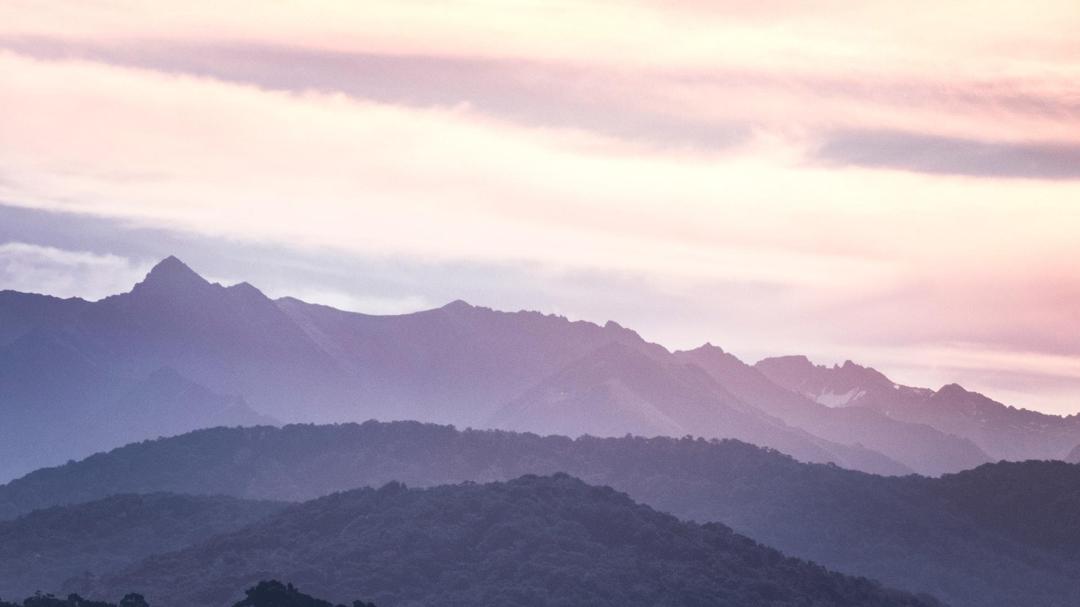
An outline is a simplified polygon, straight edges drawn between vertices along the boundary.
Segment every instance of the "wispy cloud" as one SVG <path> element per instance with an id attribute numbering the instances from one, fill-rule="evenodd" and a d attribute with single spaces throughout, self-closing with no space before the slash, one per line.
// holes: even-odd
<path id="1" fill-rule="evenodd" d="M 151 265 L 113 255 L 67 250 L 18 242 L 0 243 L 0 288 L 28 292 L 40 292 L 61 297 L 78 297 L 96 299 L 127 290 L 145 275 Z"/>
<path id="2" fill-rule="evenodd" d="M 277 293 L 268 293 L 272 297 L 294 297 L 301 300 L 334 307 L 338 309 L 376 315 L 396 315 L 430 309 L 436 306 L 422 296 L 387 297 L 375 295 L 358 295 L 335 290 L 305 288 L 301 287 L 287 292 Z"/>
<path id="3" fill-rule="evenodd" d="M 817 157 L 843 165 L 890 168 L 929 173 L 955 174 L 986 177 L 1016 177 L 1038 179 L 1080 179 L 1080 141 L 1074 144 L 1056 143 L 997 143 L 896 132 L 843 132 L 828 136 Z"/>

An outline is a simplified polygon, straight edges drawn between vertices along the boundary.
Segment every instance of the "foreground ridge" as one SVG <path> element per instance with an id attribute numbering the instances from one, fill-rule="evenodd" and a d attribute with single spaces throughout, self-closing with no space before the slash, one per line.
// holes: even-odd
<path id="1" fill-rule="evenodd" d="M 593 484 L 612 486 L 640 502 L 688 520 L 720 522 L 764 544 L 844 573 L 869 577 L 906 590 L 931 594 L 956 607 L 1011 607 L 1021 601 L 1034 607 L 1067 604 L 1074 595 L 1080 560 L 1069 547 L 1080 546 L 1080 530 L 1070 513 L 1080 508 L 1080 466 L 1054 462 L 999 463 L 940 478 L 873 476 L 832 466 L 801 463 L 781 453 L 730 440 L 565 437 L 494 431 L 465 430 L 414 422 L 211 429 L 132 445 L 57 468 L 42 470 L 0 488 L 0 506 L 9 517 L 35 508 L 104 498 L 113 493 L 165 491 L 300 501 L 358 487 L 378 487 L 395 480 L 417 487 L 511 479 L 526 474 L 570 473 Z M 1006 524 L 1016 512 L 1026 512 L 1019 524 Z"/>
<path id="2" fill-rule="evenodd" d="M 232 607 L 375 607 L 374 603 L 355 600 L 348 606 L 341 604 L 336 605 L 327 601 L 302 593 L 290 583 L 284 584 L 276 580 L 264 580 L 245 591 L 246 598 L 236 603 Z M 101 601 L 85 599 L 74 592 L 62 598 L 40 592 L 19 603 L 11 603 L 0 600 L 0 607 L 152 607 L 140 593 L 127 593 L 117 604 Z"/>

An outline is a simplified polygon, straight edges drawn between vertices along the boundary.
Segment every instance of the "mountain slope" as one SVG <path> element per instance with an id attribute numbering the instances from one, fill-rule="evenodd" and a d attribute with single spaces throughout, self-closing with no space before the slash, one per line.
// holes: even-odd
<path id="1" fill-rule="evenodd" d="M 253 583 L 268 574 L 293 580 L 314 593 L 338 599 L 362 594 L 385 606 L 425 604 L 464 605 L 732 605 L 913 606 L 937 603 L 886 589 L 868 581 L 830 573 L 815 565 L 789 559 L 718 524 L 689 524 L 632 502 L 627 496 L 561 475 L 552 477 L 525 477 L 505 483 L 410 489 L 398 484 L 341 493 L 296 506 L 253 526 L 175 553 L 150 558 L 141 564 L 91 584 L 70 583 L 71 590 L 115 594 L 117 588 L 141 587 L 154 605 L 187 607 L 229 605 L 238 582 Z"/>
<path id="2" fill-rule="evenodd" d="M 77 320 L 76 326 L 87 342 L 103 352 L 107 364 L 145 374 L 166 366 L 217 393 L 240 395 L 260 412 L 282 419 L 316 419 L 333 413 L 314 407 L 298 411 L 297 403 L 341 398 L 344 374 L 270 299 L 246 282 L 229 287 L 209 282 L 172 256 L 157 264 L 129 293 L 112 296 L 92 304 Z"/>
<path id="3" fill-rule="evenodd" d="M 417 419 L 468 425 L 479 425 L 499 408 L 539 381 L 595 349 L 614 343 L 627 344 L 653 355 L 663 355 L 665 349 L 646 342 L 635 333 L 611 321 L 603 326 L 535 312 L 500 312 L 457 301 L 437 309 L 395 316 L 376 316 L 353 313 L 285 298 L 277 304 L 316 344 L 362 385 L 364 407 L 369 416 L 391 419 Z"/>
<path id="4" fill-rule="evenodd" d="M 166 436 L 211 426 L 241 426 L 274 423 L 274 418 L 253 412 L 240 397 L 219 395 L 187 379 L 171 368 L 166 367 L 157 370 L 131 386 L 105 407 L 103 414 L 109 422 L 102 429 L 110 435 L 109 440 L 121 443 L 144 437 Z M 126 440 L 116 440 L 116 436 L 123 436 Z"/>
<path id="5" fill-rule="evenodd" d="M 938 478 L 873 476 L 827 465 L 803 464 L 787 456 L 739 442 L 660 438 L 568 438 L 493 431 L 457 431 L 448 427 L 406 422 L 387 424 L 371 422 L 362 425 L 290 426 L 283 428 L 215 429 L 131 445 L 58 468 L 39 471 L 0 488 L 0 514 L 7 516 L 52 504 L 86 501 L 117 492 L 162 491 L 235 495 L 239 497 L 304 500 L 341 490 L 399 480 L 413 486 L 510 479 L 525 474 L 569 473 L 593 484 L 610 485 L 655 508 L 695 521 L 719 521 L 765 544 L 843 572 L 878 579 L 891 586 L 932 594 L 957 607 L 1049 607 L 1072 604 L 1080 563 L 1061 545 L 1080 545 L 1069 511 L 1078 487 L 1077 466 L 1048 462 L 985 465 L 974 471 Z M 1018 512 L 1032 512 L 1021 529 L 1000 522 Z M 1045 538 L 1061 536 L 1060 547 Z"/>
<path id="6" fill-rule="evenodd" d="M 783 422 L 738 399 L 697 366 L 681 363 L 669 356 L 651 357 L 628 345 L 611 344 L 586 355 L 543 381 L 496 413 L 486 425 L 514 430 L 567 435 L 586 433 L 598 436 L 620 436 L 626 434 L 645 436 L 678 436 L 693 435 L 737 439 L 755 444 L 772 446 L 805 462 L 836 462 L 847 467 L 887 474 L 909 473 L 910 469 L 870 451 L 828 442 Z"/>
<path id="7" fill-rule="evenodd" d="M 762 360 L 754 366 L 776 384 L 830 406 L 872 408 L 894 419 L 931 426 L 941 431 L 968 439 L 995 459 L 1021 460 L 1028 459 L 1062 459 L 1080 440 L 1080 415 L 1061 417 L 1008 406 L 954 384 L 947 385 L 936 391 L 899 385 L 876 370 L 847 361 L 841 366 L 828 367 L 815 365 L 801 355 Z"/>
<path id="8" fill-rule="evenodd" d="M 0 347 L 5 346 L 21 336 L 42 325 L 58 325 L 78 316 L 91 303 L 77 298 L 62 299 L 50 296 L 5 290 L 0 292 L 0 325 Z"/>
<path id="9" fill-rule="evenodd" d="M 48 464 L 55 464 L 108 447 L 120 445 L 136 440 L 180 433 L 203 427 L 219 425 L 247 425 L 273 422 L 273 418 L 253 412 L 241 399 L 219 395 L 189 380 L 170 368 L 157 368 L 144 375 L 140 372 L 128 373 L 107 364 L 107 352 L 89 343 L 74 329 L 38 327 L 0 348 L 0 450 L 0 478 L 9 478 Z"/>
<path id="10" fill-rule="evenodd" d="M 131 565 L 149 555 L 183 548 L 221 533 L 238 529 L 279 510 L 280 504 L 221 497 L 198 497 L 168 494 L 120 495 L 80 505 L 39 510 L 13 521 L 0 523 L 0 597 L 26 596 L 38 590 L 58 591 L 64 581 L 76 575 L 99 574 Z"/>
<path id="11" fill-rule="evenodd" d="M 990 461 L 990 457 L 972 442 L 940 431 L 928 425 L 895 420 L 876 410 L 863 407 L 832 408 L 785 388 L 769 379 L 760 371 L 719 348 L 708 344 L 697 349 L 674 353 L 677 358 L 698 365 L 737 397 L 756 406 L 794 426 L 831 441 L 851 442 L 868 446 L 893 459 L 907 464 L 919 473 L 932 475 L 971 468 Z M 858 467 L 863 470 L 874 472 L 864 467 Z"/>
<path id="12" fill-rule="evenodd" d="M 832 407 L 856 405 L 866 401 L 887 399 L 897 402 L 906 398 L 920 398 L 929 396 L 930 390 L 900 386 L 876 370 L 847 361 L 842 365 L 828 367 L 815 365 L 804 356 L 785 356 L 765 359 L 755 364 L 756 368 L 772 381 L 788 389 L 807 396 L 817 402 Z"/>
<path id="13" fill-rule="evenodd" d="M 981 526 L 994 529 L 1003 535 L 1029 545 L 1039 546 L 1072 558 L 1080 558 L 1080 488 L 1080 465 L 1055 462 L 1002 462 L 947 476 L 931 485 L 935 493 L 947 500 L 952 508 L 964 512 Z"/>
<path id="14" fill-rule="evenodd" d="M 264 412 L 281 407 L 296 416 L 295 405 L 308 399 L 318 402 L 328 386 L 334 391 L 346 390 L 334 365 L 274 303 L 248 284 L 225 287 L 207 282 L 175 258 L 161 261 L 131 292 L 90 302 L 8 292 L 0 293 L 0 421 L 0 478 L 6 478 L 135 440 L 223 424 L 257 424 L 275 421 Z M 251 410 L 252 397 L 259 402 L 262 414 Z"/>

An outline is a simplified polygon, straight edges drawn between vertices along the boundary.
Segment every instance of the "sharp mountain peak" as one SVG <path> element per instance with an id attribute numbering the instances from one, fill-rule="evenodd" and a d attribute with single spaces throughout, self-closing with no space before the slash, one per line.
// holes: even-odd
<path id="1" fill-rule="evenodd" d="M 136 285 L 134 290 L 146 289 L 177 288 L 188 288 L 209 285 L 209 282 L 176 257 L 170 255 L 156 264 L 141 282 Z"/>
<path id="2" fill-rule="evenodd" d="M 723 348 L 708 341 L 696 348 L 686 351 L 687 353 L 696 354 L 726 354 Z"/>
<path id="3" fill-rule="evenodd" d="M 461 299 L 457 299 L 442 306 L 442 310 L 453 311 L 471 310 L 474 306 L 465 301 Z"/>

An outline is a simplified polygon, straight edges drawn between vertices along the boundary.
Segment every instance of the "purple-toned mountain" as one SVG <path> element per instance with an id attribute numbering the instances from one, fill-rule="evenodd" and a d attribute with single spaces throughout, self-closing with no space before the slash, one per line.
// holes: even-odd
<path id="1" fill-rule="evenodd" d="M 659 356 L 666 352 L 662 347 L 645 342 L 639 335 L 612 322 L 600 326 L 586 321 L 571 322 L 562 317 L 531 312 L 499 312 L 457 301 L 436 309 L 395 316 L 375 316 L 343 311 L 286 297 L 276 304 L 356 387 L 348 396 L 344 417 L 355 419 L 358 414 L 385 419 L 416 419 L 463 425 L 481 425 L 497 410 L 546 377 L 602 346 L 618 342 Z"/>
<path id="2" fill-rule="evenodd" d="M 774 382 L 758 369 L 715 346 L 707 344 L 697 349 L 675 353 L 675 357 L 698 365 L 740 399 L 794 426 L 831 441 L 864 445 L 924 473 L 937 474 L 971 468 L 989 461 L 987 454 L 970 440 L 949 435 L 926 424 L 894 420 L 880 411 L 864 407 L 833 408 Z"/>
<path id="3" fill-rule="evenodd" d="M 759 445 L 767 445 L 804 461 L 833 461 L 846 467 L 884 474 L 903 473 L 906 469 L 895 461 L 867 448 L 831 442 L 792 426 L 733 395 L 700 367 L 682 362 L 664 351 L 653 357 L 629 345 L 614 343 L 590 353 L 547 378 L 499 411 L 487 424 L 500 428 L 564 435 L 587 433 L 598 436 L 620 436 L 626 434 L 642 436 L 682 436 L 689 435 L 739 439 Z"/>
<path id="4" fill-rule="evenodd" d="M 847 394 L 846 384 L 810 388 L 776 377 L 764 362 L 755 369 L 714 347 L 674 353 L 611 321 L 603 325 L 533 312 L 500 312 L 457 301 L 437 309 L 394 316 L 364 315 L 287 298 L 272 300 L 247 282 L 227 287 L 207 281 L 172 256 L 159 263 L 132 291 L 93 302 L 8 292 L 0 293 L 0 363 L 0 394 L 15 405 L 0 412 L 19 452 L 3 459 L 2 478 L 132 440 L 222 423 L 253 423 L 267 419 L 310 422 L 411 419 L 477 427 L 490 426 L 571 434 L 683 434 L 737 438 L 787 452 L 805 461 L 828 462 L 876 473 L 940 473 L 968 468 L 990 459 L 986 445 L 965 434 L 874 406 L 839 410 L 821 405 L 821 395 Z M 98 420 L 98 426 L 125 428 L 124 438 L 63 427 L 70 420 Z M 884 376 L 862 369 L 870 380 L 849 383 L 896 391 Z"/>
<path id="5" fill-rule="evenodd" d="M 868 402 L 888 400 L 892 402 L 923 399 L 930 396 L 932 390 L 902 386 L 893 382 L 883 374 L 874 369 L 858 365 L 849 360 L 843 364 L 830 367 L 816 365 L 804 356 L 783 356 L 785 357 L 768 358 L 758 362 L 755 367 L 774 383 L 805 396 L 827 407 L 840 407 L 858 405 Z"/>
<path id="6" fill-rule="evenodd" d="M 995 459 L 1014 460 L 1037 459 L 1063 459 L 1080 441 L 1080 415 L 1056 416 L 1008 406 L 952 383 L 936 390 L 899 385 L 875 369 L 861 366 L 850 361 L 831 367 L 815 365 L 802 355 L 764 359 L 754 366 L 772 382 L 835 410 L 854 409 L 873 409 L 895 420 L 931 426 L 939 431 L 968 439 Z"/>
<path id="7" fill-rule="evenodd" d="M 64 322 L 38 326 L 0 348 L 0 478 L 8 478 L 126 442 L 174 434 L 210 426 L 273 423 L 273 418 L 252 411 L 240 397 L 221 395 L 187 379 L 171 367 L 158 367 L 145 371 L 110 363 L 109 353 Z"/>

